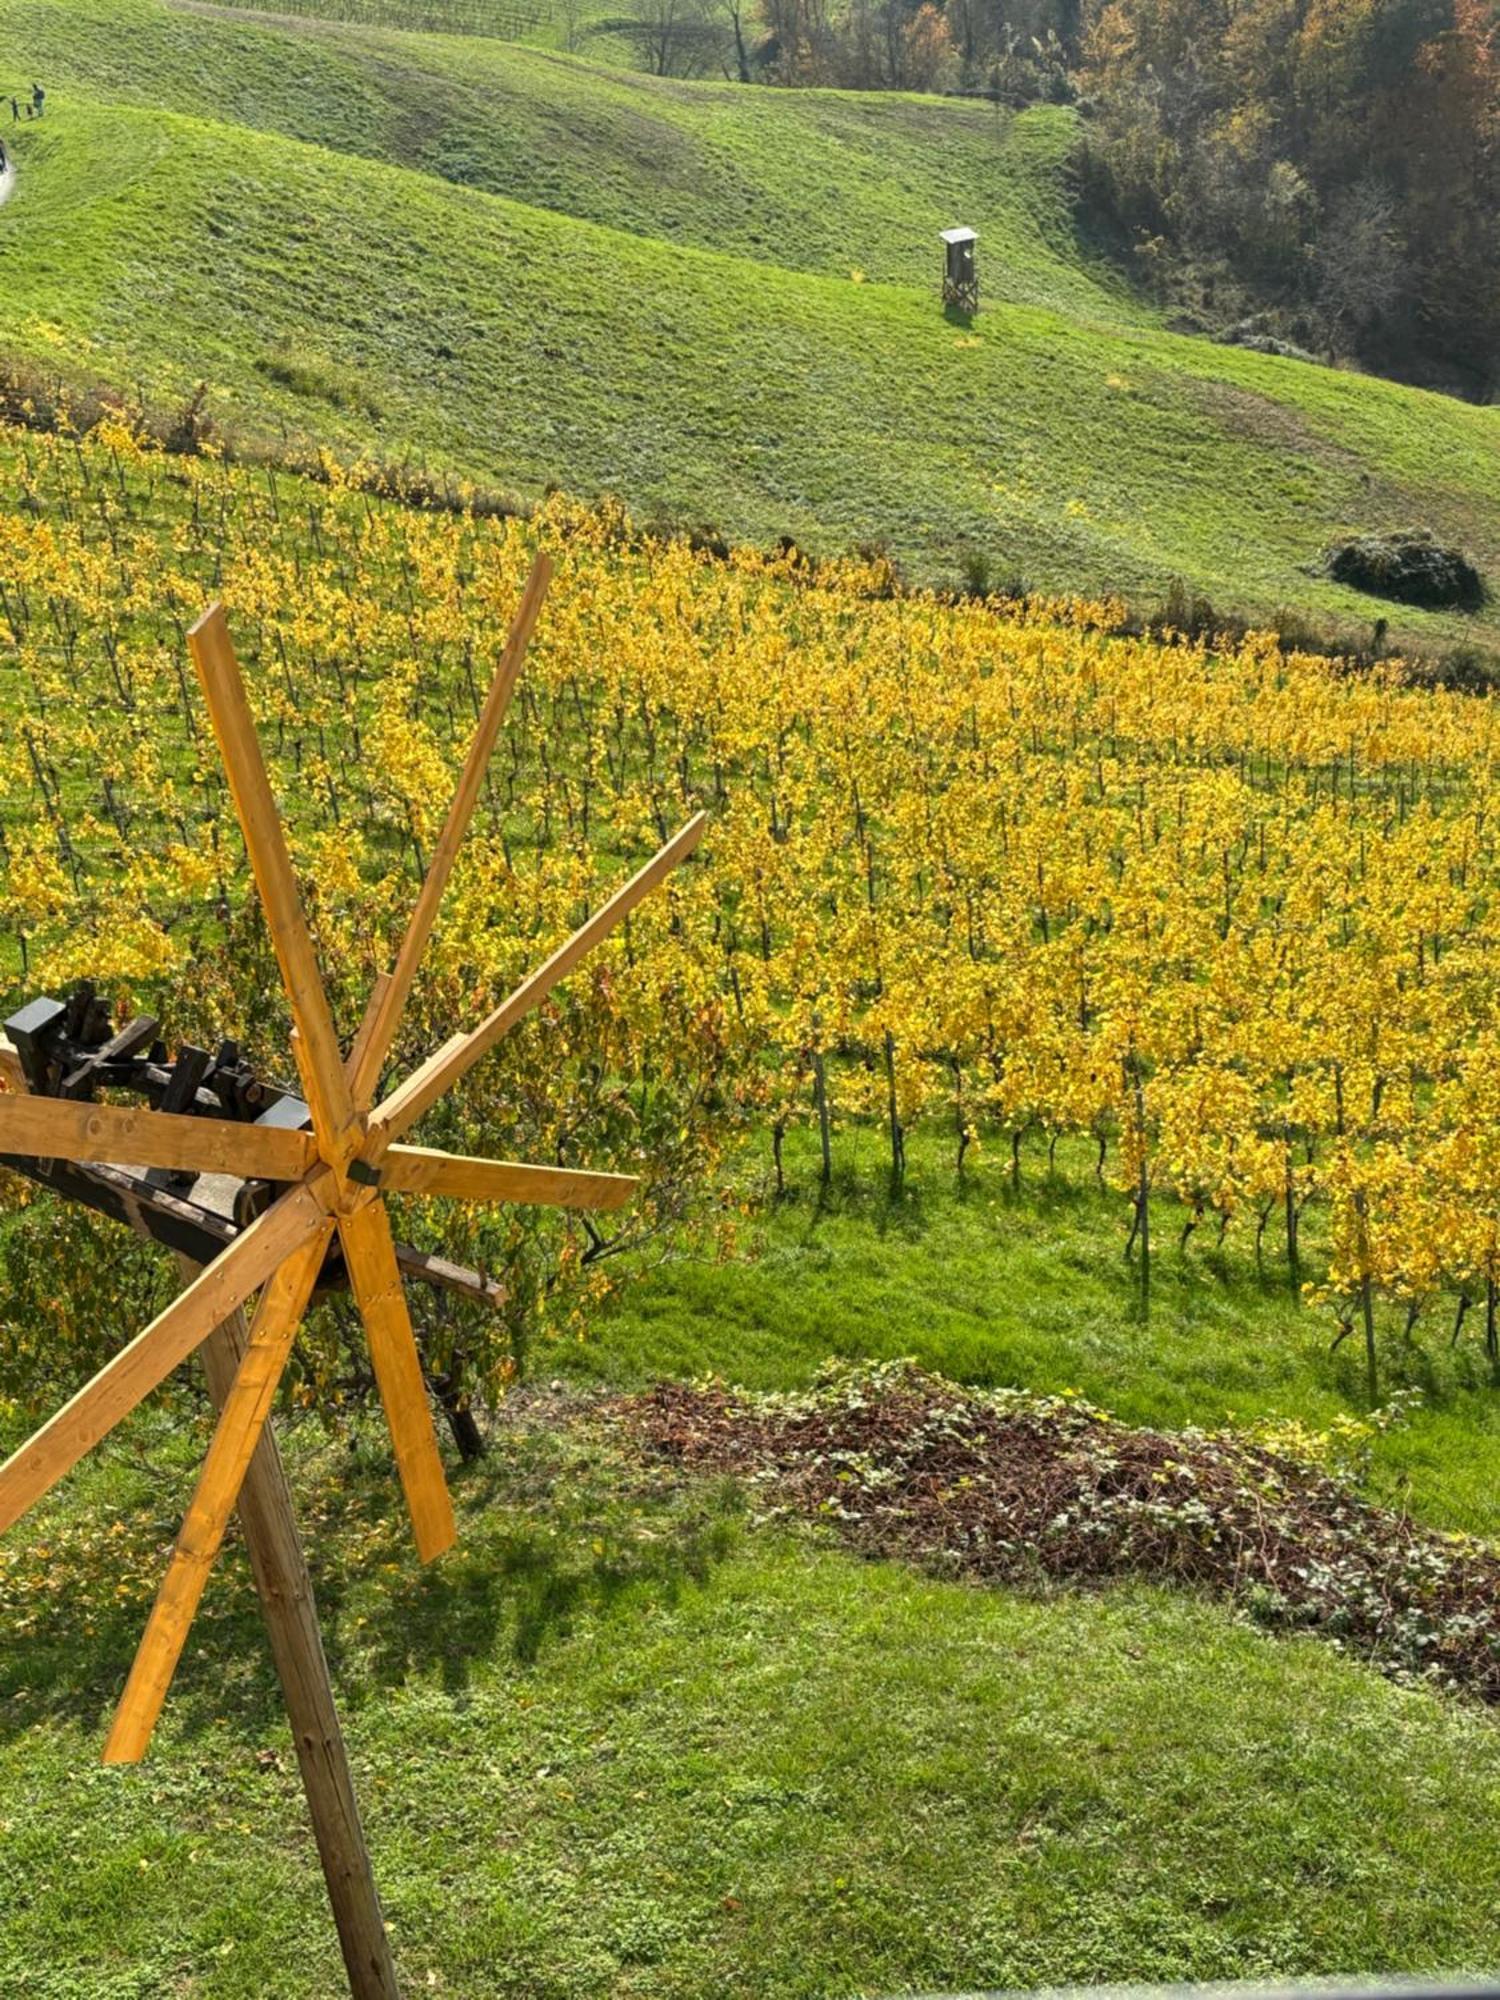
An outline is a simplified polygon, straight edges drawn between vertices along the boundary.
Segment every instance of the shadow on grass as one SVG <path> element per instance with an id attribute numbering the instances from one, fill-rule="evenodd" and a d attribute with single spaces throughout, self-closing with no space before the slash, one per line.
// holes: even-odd
<path id="1" fill-rule="evenodd" d="M 581 1619 L 604 1620 L 643 1600 L 671 1605 L 684 1589 L 704 1583 L 738 1540 L 733 1489 L 642 1485 L 566 1439 L 505 1432 L 483 1462 L 452 1473 L 461 1542 L 438 1564 L 420 1569 L 411 1548 L 394 1467 L 378 1448 L 359 1454 L 293 1445 L 290 1468 L 299 1523 L 310 1560 L 324 1643 L 342 1707 L 350 1710 L 411 1679 L 435 1677 L 449 1694 L 461 1693 L 489 1664 L 531 1667 Z M 33 1561 L 66 1565 L 66 1587 L 27 1591 L 24 1573 L 8 1580 L 7 1597 L 30 1613 L 23 1630 L 9 1623 L 0 1638 L 0 1741 L 46 1721 L 72 1720 L 103 1733 L 126 1676 L 167 1558 L 159 1498 L 146 1518 L 125 1513 L 123 1536 L 63 1530 L 33 1552 Z M 190 1739 L 232 1715 L 236 1729 L 256 1733 L 275 1726 L 283 1711 L 249 1569 L 236 1533 L 215 1571 L 167 1704 L 174 1732 Z"/>
<path id="2" fill-rule="evenodd" d="M 736 1539 L 731 1522 L 722 1519 L 679 1522 L 674 1533 L 629 1545 L 590 1531 L 600 1525 L 574 1521 L 566 1531 L 543 1522 L 488 1538 L 471 1553 L 449 1558 L 432 1574 L 404 1574 L 357 1645 L 380 1687 L 396 1685 L 415 1675 L 435 1671 L 450 1695 L 466 1688 L 476 1663 L 504 1655 L 523 1668 L 534 1665 L 548 1644 L 566 1638 L 579 1618 L 601 1619 L 642 1598 L 670 1606 L 686 1586 L 703 1584 Z M 334 1634 L 330 1654 L 341 1664 L 344 1651 Z"/>
<path id="3" fill-rule="evenodd" d="M 791 1183 L 776 1199 L 775 1211 L 787 1221 L 805 1217 L 797 1238 L 800 1248 L 813 1247 L 822 1231 L 853 1225 L 870 1228 L 878 1238 L 919 1244 L 927 1241 L 946 1226 L 950 1210 L 971 1211 L 983 1227 L 987 1208 L 1008 1224 L 1021 1215 L 1030 1223 L 1077 1219 L 1109 1205 L 1108 1194 L 1043 1168 L 1015 1182 L 1009 1174 L 939 1173 L 927 1164 L 897 1180 L 886 1163 L 876 1172 L 865 1166 L 838 1166 L 826 1186 L 817 1180 Z M 1003 1231 L 997 1222 L 990 1225 L 997 1252 L 1004 1249 Z"/>
<path id="4" fill-rule="evenodd" d="M 805 1218 L 797 1237 L 799 1248 L 814 1248 L 822 1232 L 852 1223 L 870 1227 L 881 1239 L 894 1234 L 903 1240 L 918 1243 L 926 1237 L 935 1220 L 917 1184 L 896 1184 L 888 1174 L 867 1176 L 854 1168 L 838 1168 L 827 1184 L 793 1185 L 776 1198 L 776 1209 L 787 1224 L 798 1218 Z"/>

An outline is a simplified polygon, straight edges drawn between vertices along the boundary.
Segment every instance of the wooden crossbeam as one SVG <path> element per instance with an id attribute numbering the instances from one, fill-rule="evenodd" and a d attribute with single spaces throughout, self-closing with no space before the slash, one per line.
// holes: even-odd
<path id="1" fill-rule="evenodd" d="M 171 1304 L 0 1467 L 0 1533 L 4 1533 L 88 1451 L 138 1405 L 219 1324 L 267 1280 L 284 1259 L 300 1249 L 322 1225 L 327 1210 L 311 1184 L 289 1190 L 252 1224 Z"/>
<path id="2" fill-rule="evenodd" d="M 298 1327 L 307 1308 L 334 1228 L 328 1219 L 301 1249 L 284 1262 L 263 1287 L 246 1345 L 207 1454 L 166 1575 L 161 1586 L 118 1707 L 104 1753 L 105 1763 L 137 1762 L 145 1754 L 203 1592 L 270 1411 Z"/>
<path id="3" fill-rule="evenodd" d="M 305 1133 L 223 1119 L 6 1092 L 0 1096 L 0 1153 L 64 1159 L 76 1163 L 102 1162 L 283 1181 L 298 1181 L 318 1163 L 315 1141 Z"/>
<path id="4" fill-rule="evenodd" d="M 381 1187 L 395 1191 L 435 1195 L 487 1203 L 504 1202 L 607 1211 L 621 1208 L 639 1188 L 638 1177 L 498 1161 L 394 1144 L 385 1154 L 381 1167 Z"/>
<path id="5" fill-rule="evenodd" d="M 369 1105 L 439 911 L 443 895 L 480 792 L 484 776 L 550 582 L 553 564 L 545 554 L 536 555 L 482 712 L 450 809 L 386 988 L 373 1001 L 352 1073 L 352 1096 L 362 1110 Z"/>
<path id="6" fill-rule="evenodd" d="M 456 1540 L 456 1527 L 421 1370 L 420 1360 L 384 1203 L 377 1200 L 339 1220 L 338 1228 L 351 1285 L 366 1328 L 370 1355 L 419 1552 L 424 1563 L 442 1554 Z"/>
<path id="7" fill-rule="evenodd" d="M 324 1157 L 342 1167 L 358 1148 L 361 1131 L 344 1071 L 335 1030 L 278 811 L 222 606 L 215 604 L 189 632 L 189 646 L 204 691 L 296 1028 L 305 1049 L 313 1118 Z"/>
<path id="8" fill-rule="evenodd" d="M 388 1144 L 399 1137 L 540 1001 L 697 847 L 707 824 L 706 814 L 696 815 L 640 870 L 470 1034 L 454 1036 L 390 1094 L 371 1116 L 364 1157 L 374 1164 Z"/>
<path id="9" fill-rule="evenodd" d="M 398 1265 L 404 1276 L 414 1277 L 436 1288 L 448 1291 L 494 1309 L 505 1303 L 506 1291 L 497 1281 L 435 1254 L 420 1251 L 397 1241 L 395 1246 Z"/>

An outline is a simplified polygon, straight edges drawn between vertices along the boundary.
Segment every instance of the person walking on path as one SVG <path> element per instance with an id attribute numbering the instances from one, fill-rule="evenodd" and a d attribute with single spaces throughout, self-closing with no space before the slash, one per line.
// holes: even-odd
<path id="1" fill-rule="evenodd" d="M 13 123 L 19 122 L 21 115 L 18 101 L 15 96 L 11 96 L 10 101 Z"/>
<path id="2" fill-rule="evenodd" d="M 43 115 L 46 93 L 43 87 L 38 83 L 34 82 L 32 88 L 32 104 L 35 116 L 39 118 Z"/>

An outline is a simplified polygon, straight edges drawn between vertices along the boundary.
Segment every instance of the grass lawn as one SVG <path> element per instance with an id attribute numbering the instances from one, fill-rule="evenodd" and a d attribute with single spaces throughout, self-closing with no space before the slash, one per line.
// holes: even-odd
<path id="1" fill-rule="evenodd" d="M 461 1551 L 424 1577 L 402 1545 L 388 1467 L 327 1448 L 301 1450 L 295 1469 L 380 1877 L 408 1991 L 462 1995 L 832 1995 L 1059 1981 L 1472 1967 L 1500 1956 L 1500 1849 L 1481 1836 L 1500 1795 L 1500 1737 L 1490 1716 L 1394 1687 L 1315 1642 L 1271 1640 L 1196 1600 L 1137 1588 L 1043 1599 L 940 1583 L 755 1528 L 723 1497 L 638 1474 L 589 1426 L 566 1434 L 506 1430 L 487 1464 L 460 1477 Z M 139 1457 L 117 1450 L 53 1509 L 40 1550 L 3 1574 L 8 1608 L 26 1602 L 27 1629 L 0 1642 L 0 1989 L 48 2000 L 191 1995 L 319 2000 L 341 1991 L 290 1753 L 237 1554 L 216 1583 L 149 1763 L 134 1773 L 97 1767 L 100 1732 L 137 1630 L 187 1464 L 181 1435 Z M 108 1567 L 91 1541 L 110 1522 Z"/>
<path id="2" fill-rule="evenodd" d="M 1493 1715 L 1387 1682 L 1318 1641 L 1269 1637 L 1194 1596 L 1136 1587 L 1036 1595 L 937 1582 L 753 1520 L 734 1493 L 634 1463 L 601 1413 L 571 1391 L 517 1403 L 480 1465 L 457 1472 L 461 1549 L 425 1574 L 409 1552 L 383 1437 L 294 1441 L 294 1478 L 399 1959 L 410 1989 L 464 1995 L 846 1995 L 1052 1982 L 1482 1967 L 1500 1956 L 1500 1850 L 1479 1835 L 1500 1801 L 1500 1735 Z M 0 1990 L 60 2000 L 173 1993 L 317 2000 L 341 1990 L 295 1774 L 239 1550 L 221 1564 L 149 1762 L 136 1773 L 98 1768 L 99 1745 L 202 1445 L 196 1423 L 139 1417 L 0 1556 Z M 1326 1356 L 1326 1330 L 1236 1255 L 1159 1253 L 1151 1315 L 1141 1317 L 1080 1157 L 1061 1156 L 1053 1187 L 1029 1159 L 1019 1196 L 999 1158 L 982 1159 L 959 1194 L 934 1140 L 917 1136 L 906 1197 L 884 1190 L 878 1138 L 844 1130 L 835 1189 L 820 1206 L 805 1139 L 789 1147 L 791 1198 L 751 1213 L 742 1260 L 672 1257 L 641 1275 L 582 1348 L 533 1355 L 531 1378 L 625 1382 L 712 1368 L 764 1386 L 804 1381 L 825 1354 L 911 1352 L 968 1379 L 1076 1387 L 1132 1416 L 1171 1422 L 1357 1407 L 1357 1374 Z M 1494 1531 L 1495 1395 L 1436 1338 L 1438 1360 L 1391 1371 L 1424 1376 L 1430 1401 L 1410 1427 L 1381 1442 L 1377 1486 L 1405 1490 L 1425 1519 Z"/>
<path id="3" fill-rule="evenodd" d="M 638 60 L 638 49 L 610 26 L 621 14 L 599 0 L 278 0 L 274 8 L 263 8 L 254 0 L 219 0 L 223 11 L 270 12 L 365 27 L 390 28 L 472 39 L 480 48 L 490 39 L 551 49 L 585 49 L 607 60 L 630 64 Z M 713 71 L 730 63 L 733 44 L 728 19 L 721 21 L 719 60 L 708 65 Z"/>
<path id="4" fill-rule="evenodd" d="M 884 542 L 920 576 L 953 582 L 970 553 L 986 557 L 993 578 L 1154 599 L 1180 574 L 1226 607 L 1299 607 L 1363 635 L 1383 605 L 1309 574 L 1325 542 L 1341 531 L 1419 521 L 1471 547 L 1483 568 L 1500 569 L 1495 410 L 1166 333 L 1092 261 L 1073 233 L 1066 183 L 1071 114 L 1046 109 L 1001 122 L 976 105 L 663 83 L 503 45 L 166 8 L 159 0 L 0 0 L 0 32 L 55 84 L 47 121 L 18 133 L 19 183 L 0 223 L 8 350 L 50 370 L 127 385 L 170 405 L 205 380 L 214 412 L 247 435 L 409 457 L 534 494 L 552 482 L 762 542 L 786 533 L 815 550 Z M 933 299 L 935 231 L 960 209 L 981 228 L 987 308 L 972 328 L 946 321 Z M 1500 611 L 1468 617 L 1396 612 L 1401 642 L 1432 647 L 1493 638 Z"/>

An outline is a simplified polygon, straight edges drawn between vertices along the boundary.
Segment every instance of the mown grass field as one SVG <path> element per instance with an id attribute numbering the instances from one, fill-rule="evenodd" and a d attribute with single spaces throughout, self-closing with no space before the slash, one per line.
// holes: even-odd
<path id="1" fill-rule="evenodd" d="M 126 386 L 169 406 L 206 380 L 215 414 L 243 434 L 409 457 L 533 494 L 552 482 L 762 542 L 785 534 L 816 550 L 882 542 L 920 575 L 954 582 L 971 552 L 999 579 L 1156 598 L 1180 574 L 1226 607 L 1299 607 L 1362 636 L 1388 607 L 1308 574 L 1336 532 L 1417 521 L 1468 544 L 1486 567 L 1500 560 L 1495 411 L 1169 334 L 1088 253 L 1074 232 L 1065 172 L 1072 114 L 1041 109 L 1004 121 L 980 105 L 670 84 L 468 36 L 434 37 L 130 0 L 4 0 L 4 44 L 52 82 L 48 120 L 18 133 L 20 184 L 0 226 L 9 351 L 45 368 Z M 935 301 L 936 230 L 961 212 L 981 229 L 987 308 L 971 329 L 945 320 Z M 1433 648 L 1489 637 L 1495 614 L 1444 617 L 1394 610 L 1397 638 Z"/>
<path id="2" fill-rule="evenodd" d="M 1040 1596 L 937 1582 L 756 1523 L 730 1491 L 684 1483 L 631 1461 L 610 1421 L 546 1382 L 716 1367 L 765 1384 L 803 1380 L 825 1352 L 916 1349 L 957 1375 L 1087 1388 L 1145 1416 L 1216 1420 L 1225 1410 L 1331 1415 L 1350 1389 L 1275 1286 L 1192 1257 L 1167 1272 L 1145 1322 L 1111 1248 L 1066 1219 L 1092 1199 L 1067 1162 L 1050 1193 L 986 1159 L 959 1200 L 936 1160 L 920 1156 L 902 1203 L 880 1197 L 873 1147 L 852 1131 L 839 1141 L 840 1183 L 816 1226 L 806 1160 L 793 1159 L 797 1199 L 763 1215 L 744 1262 L 673 1262 L 643 1276 L 582 1347 L 533 1356 L 540 1401 L 495 1429 L 487 1461 L 457 1475 L 463 1544 L 436 1572 L 421 1573 L 407 1549 L 383 1437 L 329 1445 L 303 1430 L 294 1470 L 398 1956 L 410 1989 L 465 1995 L 829 1996 L 1101 1980 L 1482 1967 L 1500 1955 L 1500 1858 L 1483 1833 L 1500 1795 L 1500 1739 L 1493 1716 L 1383 1680 L 1320 1642 L 1263 1636 L 1214 1604 L 1142 1587 Z M 149 1763 L 136 1773 L 97 1769 L 98 1742 L 190 1479 L 199 1433 L 147 1417 L 74 1482 L 0 1567 L 0 1983 L 51 2000 L 181 1993 L 330 2000 L 340 1989 L 294 1771 L 239 1552 L 221 1567 Z M 1442 1367 L 1427 1382 L 1433 1405 L 1376 1475 L 1429 1519 L 1493 1528 L 1493 1446 L 1483 1391 Z"/>
<path id="3" fill-rule="evenodd" d="M 632 65 L 640 53 L 613 24 L 630 16 L 597 0 L 282 0 L 274 7 L 261 7 L 253 0 L 220 0 L 225 11 L 280 14 L 372 28 L 389 28 L 439 35 L 588 52 L 609 61 Z M 733 49 L 728 21 L 722 24 L 720 61 L 727 66 Z M 704 67 L 716 73 L 721 64 L 710 59 Z"/>
<path id="4" fill-rule="evenodd" d="M 996 296 L 1127 320 L 1151 318 L 1075 241 L 1062 171 L 1075 134 L 1073 119 L 1044 110 L 1015 117 L 986 108 L 913 96 L 767 91 L 665 81 L 500 41 L 354 28 L 333 20 L 290 20 L 208 5 L 178 8 L 156 0 L 6 0 L 0 18 L 10 46 L 26 48 L 60 94 L 190 117 L 389 165 L 643 238 L 727 253 L 783 269 L 932 289 L 935 215 L 960 194 L 996 254 Z M 422 246 L 441 259 L 441 238 Z"/>

